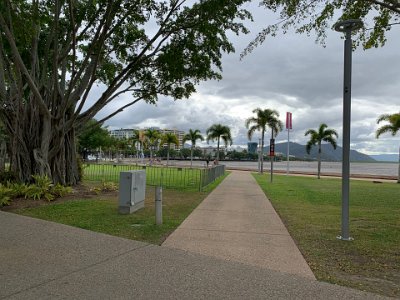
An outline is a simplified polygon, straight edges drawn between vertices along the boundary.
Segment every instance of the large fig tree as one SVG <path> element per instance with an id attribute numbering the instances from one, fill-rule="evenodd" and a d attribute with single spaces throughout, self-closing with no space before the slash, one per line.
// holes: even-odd
<path id="1" fill-rule="evenodd" d="M 241 5 L 248 0 L 200 0 L 196 1 L 176 0 L 163 1 L 151 0 L 1 0 L 0 5 L 0 116 L 10 140 L 10 169 L 19 175 L 20 181 L 29 181 L 33 174 L 49 175 L 55 183 L 76 184 L 79 180 L 76 149 L 76 135 L 84 125 L 110 103 L 115 110 L 98 122 L 102 123 L 140 100 L 155 103 L 159 94 L 179 99 L 187 97 L 195 91 L 195 85 L 201 81 L 220 78 L 222 53 L 234 50 L 226 35 L 229 30 L 237 34 L 246 31 L 240 20 L 251 17 L 248 12 L 241 9 Z M 122 103 L 120 96 L 125 93 L 131 93 L 131 101 Z"/>

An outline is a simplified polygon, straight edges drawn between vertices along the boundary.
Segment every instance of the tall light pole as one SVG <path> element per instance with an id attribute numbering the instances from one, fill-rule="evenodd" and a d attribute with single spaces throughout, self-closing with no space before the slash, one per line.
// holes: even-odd
<path id="1" fill-rule="evenodd" d="M 258 154 L 258 173 L 261 174 L 261 165 L 262 149 L 261 138 L 259 138 L 258 149 L 257 148 L 258 152 L 257 150 Z"/>
<path id="2" fill-rule="evenodd" d="M 363 25 L 361 20 L 350 19 L 350 20 L 341 21 L 335 24 L 334 28 L 336 31 L 345 33 L 344 52 L 344 73 L 343 96 L 343 143 L 342 166 L 342 216 L 341 235 L 337 237 L 338 239 L 348 241 L 354 240 L 349 235 L 349 196 L 350 158 L 350 131 L 351 109 L 351 82 L 352 60 L 352 45 L 351 32 L 360 29 Z"/>

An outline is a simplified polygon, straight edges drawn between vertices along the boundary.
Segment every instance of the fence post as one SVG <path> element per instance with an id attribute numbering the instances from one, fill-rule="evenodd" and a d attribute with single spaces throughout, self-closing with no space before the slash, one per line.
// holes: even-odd
<path id="1" fill-rule="evenodd" d="M 162 225 L 163 221 L 162 212 L 162 186 L 156 186 L 155 193 L 155 207 L 156 221 L 156 225 Z"/>
<path id="2" fill-rule="evenodd" d="M 199 177 L 199 190 L 201 193 L 203 185 L 203 180 L 202 182 L 203 178 L 203 175 L 202 177 L 203 170 L 201 169 L 199 169 L 200 174 Z"/>

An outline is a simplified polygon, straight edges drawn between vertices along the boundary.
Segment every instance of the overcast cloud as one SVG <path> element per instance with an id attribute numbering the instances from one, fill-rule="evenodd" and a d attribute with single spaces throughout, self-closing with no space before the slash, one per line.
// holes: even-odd
<path id="1" fill-rule="evenodd" d="M 248 141 L 244 124 L 246 118 L 252 116 L 252 110 L 258 107 L 275 109 L 279 112 L 283 123 L 287 111 L 293 112 L 293 130 L 291 134 L 291 141 L 305 144 L 307 140 L 303 133 L 310 128 L 317 128 L 322 121 L 339 133 L 338 145 L 341 145 L 342 121 L 343 49 L 343 41 L 339 32 L 328 32 L 327 44 L 326 48 L 314 42 L 315 37 L 290 33 L 268 39 L 240 62 L 239 57 L 240 53 L 262 28 L 276 21 L 266 11 L 251 4 L 255 22 L 249 25 L 251 34 L 232 38 L 237 52 L 223 58 L 223 80 L 202 83 L 188 100 L 175 101 L 161 97 L 157 106 L 142 103 L 138 103 L 108 121 L 109 128 L 138 128 L 154 126 L 164 128 L 175 128 L 186 131 L 190 128 L 199 129 L 205 134 L 206 129 L 214 123 L 220 123 L 231 127 L 235 145 L 246 145 Z M 382 153 L 397 153 L 400 142 L 400 136 L 383 135 L 379 140 L 375 139 L 376 119 L 380 114 L 400 112 L 400 99 L 399 95 L 400 77 L 399 68 L 400 26 L 395 27 L 387 34 L 388 42 L 383 48 L 368 50 L 357 49 L 353 55 L 351 144 L 353 149 L 369 154 Z M 99 114 L 99 118 L 119 106 L 113 104 Z M 286 141 L 287 133 L 283 131 L 277 138 L 277 142 Z M 129 95 L 125 95 L 120 101 L 129 101 Z M 260 136 L 257 132 L 252 139 L 256 142 Z"/>

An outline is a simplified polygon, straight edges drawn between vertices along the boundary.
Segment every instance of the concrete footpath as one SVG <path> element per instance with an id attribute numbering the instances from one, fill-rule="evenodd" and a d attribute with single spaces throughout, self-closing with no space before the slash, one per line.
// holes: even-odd
<path id="1" fill-rule="evenodd" d="M 228 260 L 302 276 L 311 279 L 316 279 L 278 215 L 250 172 L 233 171 L 192 213 L 167 239 L 162 246 L 180 249 Z"/>
<path id="2" fill-rule="evenodd" d="M 68 226 L 17 215 L 0 211 L 0 299 L 161 299 L 385 299 L 376 295 L 313 280 L 303 275 L 299 276 L 245 263 L 208 256 L 172 248 L 158 246 L 97 233 Z M 250 224 L 241 223 L 244 233 L 250 235 Z M 266 236 L 265 231 L 255 231 L 260 236 Z M 274 229 L 277 236 L 282 235 L 280 229 Z M 248 194 L 248 201 L 252 201 L 252 194 Z M 220 232 L 220 239 L 228 239 Z M 214 192 L 219 194 L 220 188 Z M 232 226 L 231 231 L 237 230 Z M 258 249 L 253 253 L 259 253 Z"/>

